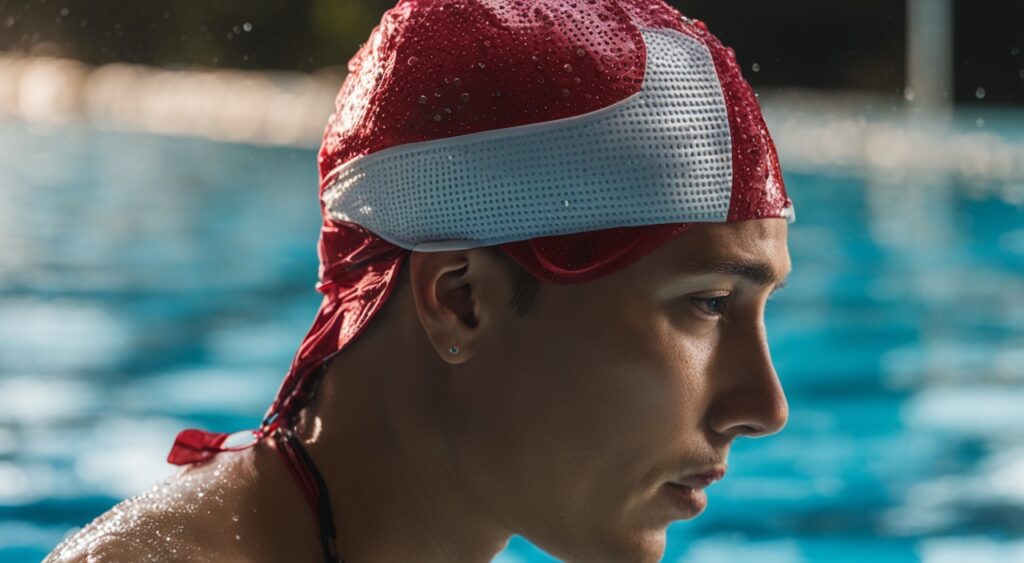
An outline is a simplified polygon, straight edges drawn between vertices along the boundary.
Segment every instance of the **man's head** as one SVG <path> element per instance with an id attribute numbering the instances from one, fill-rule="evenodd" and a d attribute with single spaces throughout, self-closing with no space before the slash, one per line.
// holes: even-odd
<path id="1" fill-rule="evenodd" d="M 790 272 L 784 219 L 702 225 L 670 241 L 629 266 L 589 283 L 532 287 L 533 302 L 525 313 L 511 304 L 524 281 L 508 274 L 518 266 L 487 248 L 412 254 L 407 269 L 408 282 L 399 288 L 375 332 L 378 340 L 395 328 L 415 325 L 431 346 L 417 348 L 427 356 L 411 361 L 429 375 L 445 378 L 444 395 L 435 398 L 453 422 L 446 437 L 454 469 L 481 510 L 559 558 L 590 561 L 658 561 L 663 553 L 666 527 L 673 520 L 697 517 L 705 502 L 702 492 L 693 493 L 689 504 L 672 500 L 679 490 L 667 484 L 724 468 L 731 442 L 738 436 L 763 436 L 780 430 L 787 418 L 786 400 L 769 355 L 763 318 L 766 301 Z"/>

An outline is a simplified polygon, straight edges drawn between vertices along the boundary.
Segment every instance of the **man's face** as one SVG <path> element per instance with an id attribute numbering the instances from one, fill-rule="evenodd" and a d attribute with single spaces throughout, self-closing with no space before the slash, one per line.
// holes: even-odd
<path id="1" fill-rule="evenodd" d="M 741 435 L 765 435 L 780 431 L 787 419 L 787 403 L 770 358 L 763 318 L 766 301 L 790 271 L 785 220 L 772 219 L 700 226 L 672 240 L 630 266 L 589 283 L 562 286 L 546 285 L 530 313 L 480 342 L 476 355 L 479 384 L 467 384 L 459 408 L 477 423 L 458 432 L 459 457 L 468 465 L 460 471 L 474 492 L 509 527 L 559 558 L 576 561 L 659 561 L 665 548 L 665 529 L 671 521 L 696 517 L 707 503 L 701 490 L 686 491 L 668 483 L 724 467 L 732 440 Z"/>

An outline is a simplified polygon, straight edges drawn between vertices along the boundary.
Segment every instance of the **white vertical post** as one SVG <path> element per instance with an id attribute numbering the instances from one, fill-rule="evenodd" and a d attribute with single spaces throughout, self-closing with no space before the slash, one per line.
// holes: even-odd
<path id="1" fill-rule="evenodd" d="M 948 116 L 952 113 L 953 83 L 953 0 L 907 0 L 907 75 L 906 94 L 913 107 L 929 113 Z"/>

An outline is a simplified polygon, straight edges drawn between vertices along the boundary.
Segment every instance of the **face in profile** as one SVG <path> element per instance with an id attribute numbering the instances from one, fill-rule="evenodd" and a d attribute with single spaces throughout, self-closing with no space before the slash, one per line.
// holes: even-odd
<path id="1" fill-rule="evenodd" d="M 575 561 L 659 561 L 663 553 L 668 523 L 698 517 L 708 502 L 701 487 L 723 476 L 731 443 L 739 436 L 765 436 L 781 430 L 787 419 L 787 403 L 770 357 L 763 320 L 766 302 L 790 272 L 785 219 L 766 219 L 699 226 L 672 240 L 622 270 L 585 284 L 545 285 L 529 314 L 499 319 L 500 329 L 481 334 L 466 380 L 458 382 L 458 419 L 475 421 L 453 430 L 452 454 L 468 490 L 501 522 L 558 558 Z"/>

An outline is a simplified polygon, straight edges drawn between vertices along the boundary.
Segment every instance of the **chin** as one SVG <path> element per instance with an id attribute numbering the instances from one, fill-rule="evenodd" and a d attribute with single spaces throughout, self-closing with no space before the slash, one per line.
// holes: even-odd
<path id="1" fill-rule="evenodd" d="M 612 534 L 607 531 L 601 532 L 582 549 L 558 550 L 549 551 L 550 554 L 567 563 L 658 563 L 662 561 L 667 543 L 667 535 L 666 526 L 658 529 L 639 531 L 627 534 Z"/>

